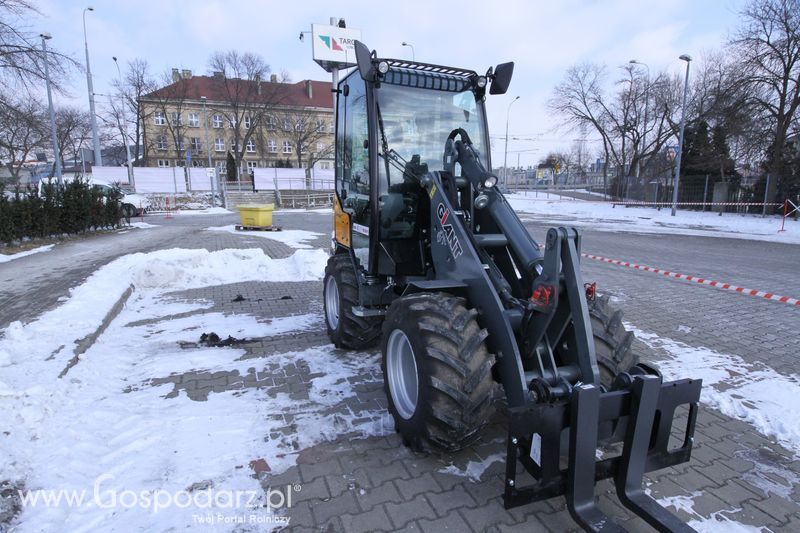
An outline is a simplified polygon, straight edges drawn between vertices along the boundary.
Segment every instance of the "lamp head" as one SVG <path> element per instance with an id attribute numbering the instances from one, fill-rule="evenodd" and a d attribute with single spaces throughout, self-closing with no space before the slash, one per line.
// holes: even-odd
<path id="1" fill-rule="evenodd" d="M 94 7 L 93 6 L 89 6 L 85 8 L 87 9 L 86 10 L 90 11 L 94 11 Z"/>
<path id="2" fill-rule="evenodd" d="M 116 62 L 117 62 L 117 58 L 116 56 L 112 56 L 113 61 Z"/>
<path id="3" fill-rule="evenodd" d="M 691 56 L 687 54 L 682 54 L 684 55 L 679 56 L 679 60 L 680 59 L 687 62 L 691 62 L 692 60 Z"/>
<path id="4" fill-rule="evenodd" d="M 43 32 L 39 34 L 40 37 L 45 40 L 49 40 L 52 39 L 52 35 L 50 33 L 46 32 Z"/>

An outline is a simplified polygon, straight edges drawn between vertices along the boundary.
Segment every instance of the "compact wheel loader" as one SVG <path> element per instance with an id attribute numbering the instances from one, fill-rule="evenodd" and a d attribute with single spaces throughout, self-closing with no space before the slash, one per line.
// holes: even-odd
<path id="1" fill-rule="evenodd" d="M 509 413 L 504 502 L 508 508 L 565 494 L 572 517 L 586 530 L 621 530 L 595 506 L 595 481 L 613 477 L 620 502 L 660 531 L 693 531 L 643 491 L 643 473 L 689 461 L 702 381 L 692 379 L 664 382 L 656 369 L 639 361 L 631 348 L 632 338 L 606 296 L 596 296 L 593 284 L 584 284 L 580 269 L 581 234 L 574 228 L 550 228 L 543 247 L 536 243 L 497 187 L 498 177 L 491 172 L 490 145 L 484 106 L 485 94 L 505 94 L 512 76 L 513 63 L 504 63 L 482 75 L 470 70 L 379 57 L 356 41 L 357 67 L 339 83 L 337 91 L 336 161 L 333 250 L 324 278 L 324 305 L 328 334 L 337 348 L 362 349 L 380 343 L 389 410 L 405 445 L 417 450 L 430 446 L 456 451 L 473 441 L 495 414 L 494 390 L 501 384 Z M 671 438 L 677 407 L 689 411 L 681 439 Z"/>

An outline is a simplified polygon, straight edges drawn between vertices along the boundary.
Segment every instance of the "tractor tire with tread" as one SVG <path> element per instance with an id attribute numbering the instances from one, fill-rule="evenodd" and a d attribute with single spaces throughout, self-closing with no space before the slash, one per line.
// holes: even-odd
<path id="1" fill-rule="evenodd" d="M 389 408 L 404 444 L 417 451 L 425 448 L 428 444 L 450 451 L 458 450 L 475 440 L 494 412 L 493 404 L 495 387 L 491 370 L 496 358 L 488 352 L 485 342 L 488 332 L 477 324 L 477 311 L 467 307 L 466 300 L 444 293 L 422 293 L 399 298 L 391 304 L 383 324 L 382 367 Z M 410 417 L 405 418 L 399 414 L 390 385 L 391 380 L 387 372 L 387 345 L 394 330 L 403 331 L 413 351 L 417 380 L 416 404 Z"/>
<path id="2" fill-rule="evenodd" d="M 626 372 L 639 362 L 639 356 L 632 351 L 633 332 L 627 331 L 622 322 L 622 311 L 617 309 L 610 305 L 608 295 L 599 295 L 593 299 L 588 301 L 589 312 L 595 344 L 596 357 L 600 373 L 601 384 L 610 389 L 616 375 L 621 372 Z"/>
<path id="3" fill-rule="evenodd" d="M 359 304 L 357 276 L 351 259 L 348 254 L 336 254 L 329 258 L 325 271 L 323 299 L 325 310 L 326 325 L 328 336 L 337 348 L 352 349 L 362 349 L 371 347 L 380 340 L 382 317 L 360 317 L 355 315 L 351 309 Z M 335 324 L 329 308 L 328 292 L 333 290 L 330 283 L 335 283 L 337 306 L 335 313 Z"/>

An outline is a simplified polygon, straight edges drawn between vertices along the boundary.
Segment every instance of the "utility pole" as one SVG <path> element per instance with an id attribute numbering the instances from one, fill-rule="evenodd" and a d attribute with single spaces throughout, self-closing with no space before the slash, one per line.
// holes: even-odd
<path id="1" fill-rule="evenodd" d="M 94 164 L 98 166 L 102 166 L 102 156 L 97 123 L 92 78 L 90 67 L 85 15 L 87 11 L 94 11 L 94 7 L 90 6 L 83 10 L 83 24 L 85 48 L 86 64 L 87 82 L 89 101 L 92 132 L 94 153 L 95 160 Z"/>
<path id="2" fill-rule="evenodd" d="M 125 118 L 124 112 L 125 104 L 124 95 L 122 91 L 123 78 L 122 77 L 120 68 L 116 57 L 114 55 L 113 60 L 117 68 L 120 82 L 120 99 L 121 103 L 120 114 L 120 120 L 124 127 L 122 132 L 124 145 L 125 145 L 128 171 L 129 184 L 135 192 L 135 185 L 131 154 L 130 150 L 129 141 L 127 120 Z"/>
<path id="3" fill-rule="evenodd" d="M 690 63 L 692 59 L 690 55 L 684 54 L 678 58 L 686 62 L 686 67 L 683 100 L 682 113 L 680 125 L 679 144 L 676 163 L 675 181 L 673 189 L 673 198 L 671 212 L 671 216 L 675 216 L 677 207 L 682 154 L 686 116 L 686 112 L 688 89 L 689 73 Z"/>
<path id="4" fill-rule="evenodd" d="M 508 142 L 508 134 L 509 124 L 510 110 L 512 105 L 518 100 L 519 100 L 520 96 L 516 96 L 509 105 L 507 111 L 507 117 L 505 135 L 504 160 L 504 169 L 503 173 L 504 181 L 507 187 L 508 178 L 507 173 L 507 164 Z"/>
<path id="5" fill-rule="evenodd" d="M 59 185 L 63 185 L 61 161 L 60 153 L 57 140 L 57 134 L 54 109 L 52 97 L 51 85 L 49 75 L 49 61 L 47 55 L 47 50 L 46 41 L 53 37 L 48 33 L 45 32 L 40 34 L 42 41 L 42 47 L 44 55 L 44 63 L 47 93 L 51 128 L 51 132 L 54 155 L 56 177 Z"/>

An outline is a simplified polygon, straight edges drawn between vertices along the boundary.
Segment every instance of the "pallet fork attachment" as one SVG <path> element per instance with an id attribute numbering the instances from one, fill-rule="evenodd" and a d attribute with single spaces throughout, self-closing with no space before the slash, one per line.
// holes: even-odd
<path id="1" fill-rule="evenodd" d="M 644 473 L 685 462 L 690 459 L 702 380 L 687 379 L 662 383 L 660 377 L 652 375 L 634 375 L 625 389 L 602 392 L 598 385 L 576 385 L 570 399 L 511 409 L 508 440 L 504 502 L 506 509 L 565 494 L 571 516 L 587 531 L 625 531 L 595 506 L 594 487 L 596 481 L 614 477 L 617 494 L 622 504 L 660 532 L 688 532 L 695 531 L 645 493 L 642 486 Z M 614 434 L 622 433 L 622 453 L 617 457 L 598 459 L 597 452 L 601 434 L 610 432 L 611 426 L 618 426 Z M 669 449 L 671 431 L 676 408 L 688 404 L 689 410 L 683 443 L 675 449 Z M 532 485 L 517 487 L 517 460 L 535 480 Z M 562 455 L 562 433 L 568 430 L 567 449 Z M 563 454 L 568 458 L 566 470 L 560 467 Z M 620 442 L 612 437 L 606 442 Z"/>

